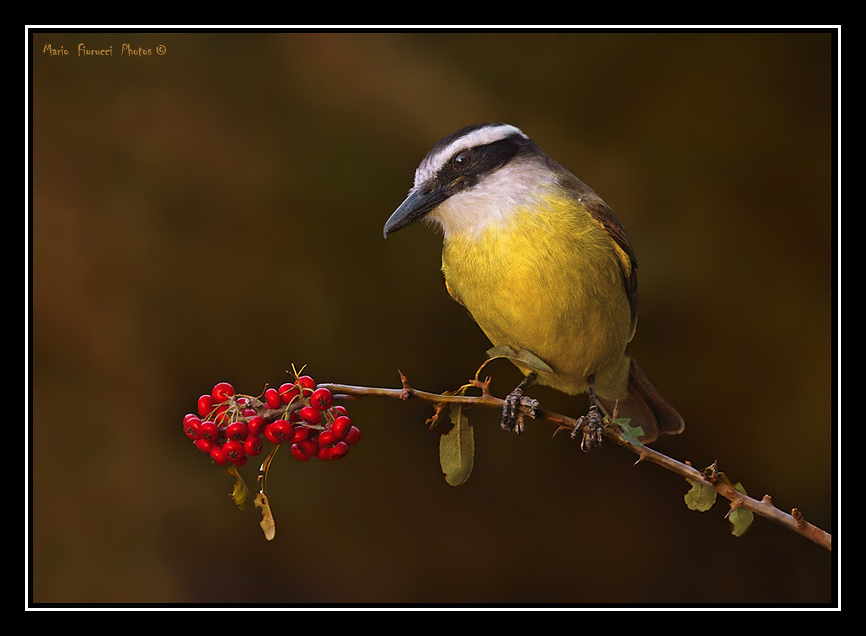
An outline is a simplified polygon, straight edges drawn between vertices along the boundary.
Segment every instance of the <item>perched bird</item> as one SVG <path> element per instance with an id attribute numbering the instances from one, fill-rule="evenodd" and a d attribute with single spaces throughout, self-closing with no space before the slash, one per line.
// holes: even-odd
<path id="1" fill-rule="evenodd" d="M 504 123 L 485 123 L 460 129 L 439 141 L 416 168 L 413 189 L 384 225 L 385 237 L 423 218 L 435 222 L 443 232 L 442 268 L 448 293 L 468 310 L 495 348 L 508 347 L 518 354 L 511 359 L 527 378 L 507 399 L 503 424 L 514 429 L 514 416 L 525 389 L 535 381 L 570 394 L 590 393 L 589 423 L 601 427 L 598 409 L 632 419 L 629 425 L 642 427 L 641 442 L 653 442 L 660 433 L 675 434 L 684 430 L 683 420 L 651 384 L 627 350 L 637 323 L 637 264 L 628 237 L 610 209 L 594 191 L 552 159 L 519 129 Z"/>

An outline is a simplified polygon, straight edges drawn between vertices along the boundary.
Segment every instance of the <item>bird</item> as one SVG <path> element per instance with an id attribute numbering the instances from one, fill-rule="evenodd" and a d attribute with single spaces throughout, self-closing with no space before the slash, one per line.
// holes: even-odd
<path id="1" fill-rule="evenodd" d="M 585 450 L 602 442 L 603 416 L 628 419 L 641 443 L 650 444 L 662 434 L 678 434 L 685 428 L 682 416 L 661 396 L 627 349 L 636 332 L 638 313 L 637 261 L 628 236 L 608 205 L 591 188 L 550 157 L 516 125 L 490 121 L 461 128 L 438 141 L 417 166 L 410 192 L 385 222 L 384 238 L 422 219 L 441 230 L 443 242 L 441 268 L 448 294 L 465 308 L 494 347 L 490 351 L 511 351 L 510 359 L 525 377 L 505 401 L 502 426 L 522 432 L 524 406 L 534 412 L 538 402 L 524 396 L 531 385 L 543 384 L 569 395 L 589 394 L 590 410 L 577 422 L 589 425 L 583 434 Z"/>

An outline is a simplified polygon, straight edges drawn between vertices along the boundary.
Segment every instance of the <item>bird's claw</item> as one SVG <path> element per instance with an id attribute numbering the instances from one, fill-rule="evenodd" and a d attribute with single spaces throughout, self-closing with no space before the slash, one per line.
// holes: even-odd
<path id="1" fill-rule="evenodd" d="M 524 420 L 527 416 L 531 419 L 535 418 L 537 409 L 539 404 L 538 400 L 519 394 L 515 391 L 508 395 L 505 399 L 501 424 L 502 429 L 511 430 L 518 434 L 522 433 L 524 429 Z"/>
<path id="2" fill-rule="evenodd" d="M 573 439 L 580 435 L 581 437 L 581 450 L 587 452 L 601 446 L 604 440 L 604 430 L 605 426 L 596 405 L 590 407 L 587 415 L 579 417 L 571 435 Z"/>
<path id="3" fill-rule="evenodd" d="M 530 398 L 524 395 L 524 389 L 534 382 L 535 378 L 535 374 L 531 373 L 504 399 L 501 426 L 504 429 L 513 431 L 519 435 L 524 431 L 524 420 L 527 416 L 531 419 L 535 418 L 539 403 L 537 399 Z"/>

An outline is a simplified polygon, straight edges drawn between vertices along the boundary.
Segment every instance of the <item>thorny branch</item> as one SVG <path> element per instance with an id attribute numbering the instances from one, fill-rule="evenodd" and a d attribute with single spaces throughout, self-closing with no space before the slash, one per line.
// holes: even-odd
<path id="1" fill-rule="evenodd" d="M 623 435 L 618 426 L 606 426 L 604 432 L 607 440 L 638 455 L 637 463 L 647 461 L 662 467 L 687 479 L 707 484 L 723 497 L 729 500 L 734 508 L 742 507 L 758 515 L 776 522 L 807 538 L 828 550 L 832 550 L 832 535 L 805 520 L 799 510 L 795 508 L 789 514 L 775 507 L 770 496 L 766 495 L 759 501 L 737 490 L 726 480 L 721 478 L 714 464 L 703 471 L 696 469 L 687 462 L 683 463 Z M 410 386 L 405 376 L 400 373 L 402 388 L 396 389 L 358 386 L 332 383 L 319 385 L 326 387 L 337 396 L 377 396 L 404 400 L 419 399 L 433 404 L 438 412 L 450 405 L 460 404 L 501 409 L 505 401 L 489 394 L 489 381 L 472 380 L 469 384 L 481 390 L 481 395 L 443 395 L 419 390 Z M 539 408 L 535 418 L 553 423 L 560 429 L 573 430 L 580 425 L 577 419 Z"/>

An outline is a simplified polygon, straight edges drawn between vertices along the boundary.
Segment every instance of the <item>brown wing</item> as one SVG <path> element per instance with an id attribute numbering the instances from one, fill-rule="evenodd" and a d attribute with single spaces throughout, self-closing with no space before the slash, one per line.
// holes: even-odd
<path id="1" fill-rule="evenodd" d="M 579 198 L 591 215 L 605 230 L 618 249 L 627 297 L 629 301 L 631 312 L 631 337 L 636 330 L 638 311 L 637 261 L 626 232 L 607 204 L 594 193 L 584 193 Z"/>

